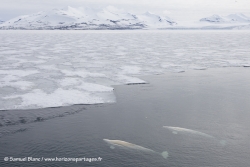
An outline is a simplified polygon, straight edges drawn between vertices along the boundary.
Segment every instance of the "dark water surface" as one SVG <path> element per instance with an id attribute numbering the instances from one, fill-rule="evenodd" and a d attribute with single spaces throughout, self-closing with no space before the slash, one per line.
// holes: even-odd
<path id="1" fill-rule="evenodd" d="M 150 76 L 142 78 L 151 84 L 137 85 L 115 86 L 115 92 L 117 99 L 117 103 L 111 104 L 87 105 L 77 105 L 69 107 L 16 111 L 0 111 L 2 116 L 7 115 L 11 118 L 6 112 L 12 113 L 21 117 L 22 113 L 29 113 L 30 117 L 21 119 L 12 123 L 10 121 L 0 127 L 1 132 L 0 141 L 0 167 L 15 166 L 35 167 L 46 166 L 71 166 L 132 167 L 161 167 L 165 166 L 174 167 L 250 167 L 250 120 L 250 68 L 222 68 L 220 69 L 211 69 L 204 71 L 190 71 L 183 73 L 171 73 L 163 75 Z M 102 139 L 122 140 L 148 148 L 157 152 L 168 151 L 169 157 L 165 159 L 159 155 L 117 148 L 111 149 Z M 102 157 L 102 162 L 14 162 L 4 161 L 4 157 L 23 158 L 27 157 L 40 158 L 64 158 L 95 158 Z M 193 134 L 174 134 L 162 126 L 173 126 L 197 130 L 215 137 L 212 139 Z M 56 112 L 53 116 L 43 117 L 43 112 Z M 32 116 L 32 112 L 41 113 L 41 117 Z"/>

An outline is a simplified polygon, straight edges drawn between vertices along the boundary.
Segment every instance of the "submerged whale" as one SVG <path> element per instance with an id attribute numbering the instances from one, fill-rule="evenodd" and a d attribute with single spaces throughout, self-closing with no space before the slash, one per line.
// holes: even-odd
<path id="1" fill-rule="evenodd" d="M 184 134 L 190 134 L 197 135 L 205 137 L 219 141 L 220 145 L 224 146 L 228 143 L 224 140 L 219 140 L 212 136 L 205 133 L 189 129 L 178 127 L 167 126 L 163 126 L 163 128 L 165 128 L 171 131 L 172 131 L 173 134 L 179 134 L 177 133 Z"/>
<path id="2" fill-rule="evenodd" d="M 163 126 L 163 128 L 165 128 L 171 131 L 172 131 L 172 133 L 176 134 L 180 133 L 181 134 L 186 134 L 184 133 L 189 134 L 199 135 L 201 136 L 210 138 L 214 138 L 214 137 L 205 133 L 189 129 L 179 127 Z"/>
<path id="3" fill-rule="evenodd" d="M 124 141 L 120 140 L 115 140 L 103 139 L 105 142 L 109 144 L 111 149 L 115 149 L 115 147 L 126 149 L 130 149 L 134 150 L 139 151 L 150 153 L 159 154 L 164 158 L 166 159 L 168 157 L 168 153 L 169 152 L 165 151 L 161 153 L 156 152 L 153 150 L 137 145 Z"/>

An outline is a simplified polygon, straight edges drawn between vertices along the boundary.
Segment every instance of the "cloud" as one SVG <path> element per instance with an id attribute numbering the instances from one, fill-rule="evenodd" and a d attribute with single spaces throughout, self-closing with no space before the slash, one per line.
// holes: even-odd
<path id="1" fill-rule="evenodd" d="M 110 5 L 127 10 L 136 14 L 141 13 L 146 11 L 150 11 L 159 14 L 170 15 L 178 19 L 188 17 L 194 17 L 192 18 L 213 14 L 226 14 L 239 12 L 247 14 L 250 13 L 250 0 L 187 0 L 118 0 L 56 0 L 1 0 L 0 13 L 0 17 L 6 20 L 16 16 L 28 14 L 46 10 L 50 10 L 54 8 L 62 8 L 66 6 L 70 6 L 74 7 L 85 6 L 100 8 Z"/>
<path id="2" fill-rule="evenodd" d="M 163 13 L 163 15 L 167 15 L 171 14 L 171 12 L 167 10 L 165 10 L 161 13 Z"/>

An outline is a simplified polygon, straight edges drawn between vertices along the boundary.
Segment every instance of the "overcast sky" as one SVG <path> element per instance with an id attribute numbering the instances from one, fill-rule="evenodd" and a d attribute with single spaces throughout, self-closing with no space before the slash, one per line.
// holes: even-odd
<path id="1" fill-rule="evenodd" d="M 7 20 L 17 16 L 22 15 L 34 13 L 41 11 L 49 10 L 55 8 L 62 8 L 68 6 L 76 7 L 83 6 L 87 6 L 96 8 L 100 8 L 105 7 L 110 5 L 127 10 L 136 14 L 141 13 L 148 11 L 158 14 L 164 14 L 176 20 L 193 19 L 193 20 L 212 15 L 213 14 L 219 14 L 224 15 L 234 13 L 242 13 L 250 16 L 250 0 L 0 0 L 0 18 L 3 20 Z"/>

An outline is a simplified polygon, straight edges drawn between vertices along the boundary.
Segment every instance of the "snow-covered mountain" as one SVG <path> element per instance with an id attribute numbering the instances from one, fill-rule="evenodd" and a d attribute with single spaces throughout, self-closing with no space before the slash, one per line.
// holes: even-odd
<path id="1" fill-rule="evenodd" d="M 140 15 L 136 15 L 125 11 L 126 10 L 118 9 L 112 6 L 108 6 L 108 7 L 98 10 L 90 8 L 80 7 L 79 8 L 67 7 L 63 9 L 54 9 L 50 11 L 43 12 L 39 12 L 34 14 L 21 16 L 15 18 L 7 21 L 1 24 L 0 29 L 138 29 L 154 27 L 170 27 L 176 24 L 173 20 L 169 18 L 156 15 L 148 12 L 144 14 Z"/>
<path id="2" fill-rule="evenodd" d="M 250 17 L 245 16 L 244 14 L 238 13 L 236 14 L 231 14 L 227 16 L 222 17 L 224 16 L 215 15 L 208 17 L 200 19 L 201 22 L 217 23 L 250 23 Z"/>
<path id="3" fill-rule="evenodd" d="M 146 13 L 139 15 L 136 16 L 138 20 L 139 20 L 146 25 L 148 25 L 160 28 L 161 27 L 169 27 L 169 25 L 177 25 L 177 23 L 168 17 L 162 17 L 149 12 L 146 12 Z"/>
<path id="4" fill-rule="evenodd" d="M 205 22 L 216 23 L 221 23 L 226 21 L 220 16 L 218 15 L 214 15 L 212 16 L 200 19 L 201 22 Z"/>
<path id="5" fill-rule="evenodd" d="M 87 7 L 82 7 L 74 8 L 69 6 L 62 9 L 55 9 L 48 11 L 44 11 L 28 15 L 23 15 L 1 23 L 0 20 L 0 29 L 67 29 L 112 29 L 249 29 L 250 22 L 250 18 L 240 13 L 235 14 L 231 14 L 227 16 L 214 15 L 195 21 L 185 20 L 176 22 L 170 18 L 165 16 L 161 16 L 148 12 L 141 14 L 134 14 L 126 11 L 122 9 L 118 9 L 112 6 L 110 6 L 100 9 L 95 9 Z"/>
<path id="6" fill-rule="evenodd" d="M 0 24 L 4 23 L 5 22 L 0 19 Z"/>
<path id="7" fill-rule="evenodd" d="M 178 21 L 178 25 L 173 27 L 175 28 L 173 29 L 229 29 L 248 29 L 250 22 L 250 17 L 245 16 L 244 14 L 239 13 L 237 14 L 231 14 L 227 16 L 221 16 L 216 14 L 209 17 L 206 17 L 196 21 L 187 21 L 189 20 L 182 21 Z"/>

